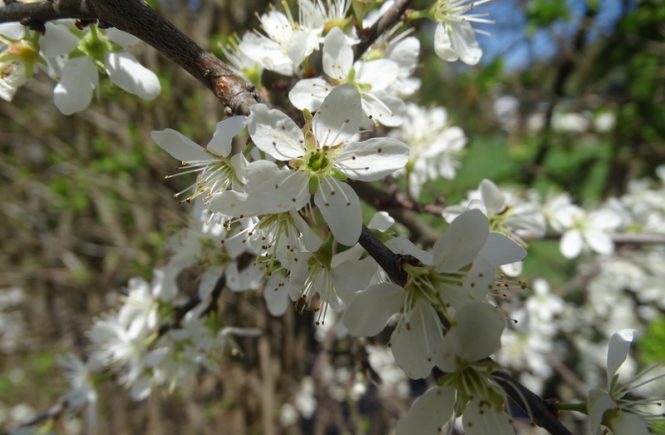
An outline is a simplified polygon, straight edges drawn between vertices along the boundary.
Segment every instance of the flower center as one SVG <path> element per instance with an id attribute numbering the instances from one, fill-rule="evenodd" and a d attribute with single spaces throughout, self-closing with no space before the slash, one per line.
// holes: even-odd
<path id="1" fill-rule="evenodd" d="M 310 155 L 307 161 L 308 168 L 315 172 L 322 172 L 330 165 L 330 161 L 327 154 L 327 147 L 322 148 L 324 149 L 315 152 Z"/>

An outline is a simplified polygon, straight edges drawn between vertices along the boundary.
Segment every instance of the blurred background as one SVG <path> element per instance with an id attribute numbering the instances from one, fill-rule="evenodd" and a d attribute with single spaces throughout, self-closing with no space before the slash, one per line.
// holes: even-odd
<path id="1" fill-rule="evenodd" d="M 168 236 L 186 225 L 190 207 L 172 198 L 191 180 L 163 178 L 176 171 L 177 163 L 150 140 L 149 132 L 171 126 L 198 142 L 206 144 L 223 109 L 208 91 L 149 47 L 136 50 L 145 65 L 159 74 L 163 92 L 154 102 L 145 102 L 102 81 L 100 95 L 85 112 L 69 117 L 61 115 L 52 103 L 52 82 L 43 73 L 20 90 L 13 103 L 0 102 L 0 427 L 10 429 L 55 404 L 68 388 L 56 362 L 57 356 L 69 351 L 84 355 L 90 323 L 116 304 L 129 278 L 137 276 L 150 280 L 153 268 L 166 263 Z M 486 54 L 477 68 L 443 62 L 432 51 L 432 23 L 415 22 L 422 44 L 419 74 L 424 84 L 413 100 L 425 106 L 446 106 L 452 124 L 462 127 L 469 139 L 456 180 L 430 183 L 424 187 L 424 201 L 458 202 L 485 177 L 502 186 L 527 185 L 544 196 L 557 190 L 569 192 L 576 203 L 590 207 L 626 192 L 631 179 L 654 178 L 655 168 L 665 162 L 665 3 L 660 0 L 496 0 L 481 7 L 496 23 L 480 27 L 492 35 L 477 37 Z M 289 310 L 283 319 L 274 319 L 266 312 L 262 295 L 223 293 L 220 318 L 225 325 L 258 327 L 271 333 L 259 338 L 238 338 L 240 354 L 221 357 L 222 375 L 201 374 L 199 384 L 192 391 L 156 391 L 145 402 L 133 403 L 123 389 L 110 381 L 102 387 L 96 434 L 385 434 L 409 405 L 411 394 L 422 393 L 425 383 L 409 383 L 390 369 L 390 351 L 378 346 L 383 337 L 371 340 L 369 349 L 327 327 L 312 327 L 312 314 Z M 251 0 L 152 1 L 153 5 L 198 43 L 221 56 L 219 44 L 231 35 L 259 25 L 253 11 L 265 11 L 266 2 Z M 552 292 L 571 303 L 584 303 L 586 286 L 595 273 L 579 269 L 584 260 L 567 260 L 560 254 L 557 240 L 531 241 L 523 279 L 547 278 Z M 547 363 L 559 367 L 542 387 L 545 397 L 573 397 L 575 377 L 585 375 L 575 350 L 558 353 L 566 359 Z M 645 323 L 639 353 L 640 365 L 665 360 L 665 321 L 660 310 Z M 54 433 L 85 433 L 84 418 L 67 414 L 53 425 Z M 368 378 L 375 380 L 377 367 L 383 367 L 380 384 L 359 382 Z M 443 228 L 443 221 L 429 220 L 434 227 Z"/>

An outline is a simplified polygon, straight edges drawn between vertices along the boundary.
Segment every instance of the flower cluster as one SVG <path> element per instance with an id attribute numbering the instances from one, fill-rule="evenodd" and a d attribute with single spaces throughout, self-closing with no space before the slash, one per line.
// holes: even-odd
<path id="1" fill-rule="evenodd" d="M 61 358 L 60 362 L 71 384 L 71 389 L 66 398 L 67 405 L 74 408 L 88 405 L 88 420 L 94 422 L 97 397 L 97 386 L 104 378 L 104 371 L 111 370 L 120 383 L 130 390 L 131 397 L 137 400 L 145 399 L 156 385 L 171 389 L 192 387 L 200 370 L 216 373 L 218 364 L 216 355 L 226 350 L 234 350 L 233 335 L 259 335 L 259 330 L 222 326 L 210 307 L 216 290 L 220 292 L 222 283 L 232 290 L 241 291 L 258 288 L 263 278 L 262 271 L 251 265 L 240 268 L 237 258 L 247 251 L 237 237 L 229 237 L 223 225 L 203 209 L 202 203 L 198 202 L 191 220 L 190 227 L 173 237 L 170 243 L 174 253 L 164 268 L 155 270 L 152 281 L 148 282 L 141 278 L 131 278 L 118 311 L 95 321 L 89 333 L 91 351 L 85 361 L 71 354 Z M 192 299 L 180 294 L 177 283 L 178 273 L 195 264 L 205 265 L 207 269 L 202 274 L 196 296 Z"/>
<path id="2" fill-rule="evenodd" d="M 75 27 L 71 21 L 46 22 L 44 34 L 25 30 L 23 26 L 17 23 L 8 23 L 0 24 L 0 98 L 11 101 L 18 88 L 27 82 L 32 76 L 37 67 L 44 69 L 49 76 L 58 81 L 53 92 L 55 105 L 64 114 L 69 115 L 83 110 L 87 108 L 99 83 L 99 72 L 106 74 L 114 84 L 124 90 L 147 100 L 151 100 L 158 96 L 161 91 L 159 80 L 153 72 L 141 65 L 135 57 L 125 49 L 137 43 L 138 39 L 127 33 L 114 28 L 103 29 L 94 24 L 84 27 Z"/>
<path id="3" fill-rule="evenodd" d="M 515 434 L 506 391 L 496 377 L 500 364 L 528 371 L 521 379 L 538 391 L 554 370 L 546 358 L 566 331 L 552 325 L 558 318 L 569 318 L 568 328 L 578 328 L 577 343 L 584 364 L 589 361 L 591 335 L 605 340 L 610 329 L 594 330 L 593 325 L 606 324 L 638 328 L 664 308 L 661 264 L 665 254 L 660 248 L 627 254 L 615 252 L 615 233 L 665 233 L 665 169 L 659 169 L 661 185 L 635 181 L 626 194 L 587 211 L 562 192 L 548 197 L 504 191 L 487 178 L 461 204 L 446 206 L 438 220 L 448 228 L 432 246 L 418 246 L 402 236 L 403 230 L 388 213 L 379 211 L 366 224 L 357 185 L 403 175 L 412 200 L 418 200 L 427 182 L 454 178 L 467 140 L 461 128 L 449 124 L 445 108 L 423 108 L 403 101 L 418 90 L 421 82 L 415 76 L 421 42 L 409 31 L 391 28 L 362 53 L 356 53 L 362 34 L 393 4 L 387 1 L 379 12 L 359 4 L 350 17 L 351 3 L 345 0 L 299 0 L 297 12 L 272 10 L 258 17 L 262 29 L 248 32 L 222 49 L 233 66 L 260 86 L 264 70 L 294 78 L 287 97 L 294 110 L 288 113 L 257 102 L 246 116 L 230 116 L 218 123 L 205 147 L 172 128 L 151 132 L 152 140 L 181 163 L 180 172 L 166 177 L 194 176 L 193 183 L 175 195 L 195 205 L 188 227 L 169 240 L 171 254 L 163 268 L 155 269 L 151 281 L 132 278 L 117 309 L 102 316 L 91 326 L 87 358 L 68 355 L 59 360 L 72 387 L 64 399 L 71 408 L 88 407 L 89 425 L 94 424 L 98 385 L 108 372 L 138 400 L 145 399 L 155 387 L 186 388 L 194 384 L 199 371 L 217 372 L 219 354 L 233 347 L 233 335 L 258 335 L 260 330 L 224 327 L 214 311 L 223 288 L 238 292 L 261 290 L 267 310 L 274 316 L 284 315 L 292 304 L 318 311 L 315 322 L 325 333 L 371 338 L 389 329 L 389 350 L 374 343 L 365 347 L 371 368 L 384 373 L 389 388 L 408 397 L 408 379 L 438 378 L 397 422 L 397 434 L 452 432 L 458 416 L 466 434 Z M 160 93 L 159 80 L 126 50 L 137 39 L 118 30 L 59 21 L 46 23 L 43 35 L 16 25 L 0 25 L 0 97 L 9 101 L 39 66 L 55 79 L 54 103 L 63 114 L 72 114 L 88 107 L 103 72 L 117 86 L 148 101 Z M 506 277 L 520 275 L 528 240 L 546 237 L 548 224 L 565 257 L 574 258 L 586 251 L 605 256 L 585 295 L 592 303 L 585 313 L 573 307 L 543 281 L 537 281 L 521 306 L 507 296 L 509 289 L 527 287 Z M 592 431 L 604 427 L 617 433 L 647 433 L 646 413 L 631 401 L 632 387 L 620 387 L 616 372 L 627 356 L 632 333 L 625 330 L 609 337 L 607 388 L 591 390 L 586 407 Z M 443 60 L 477 64 L 483 55 L 471 23 L 491 22 L 474 8 L 489 1 L 439 0 L 424 11 L 407 11 L 411 17 L 435 20 L 434 50 Z M 282 421 L 292 424 L 297 414 L 309 419 L 315 410 L 314 380 L 306 376 L 298 386 L 292 404 L 281 407 Z M 341 398 L 349 385 L 356 401 L 367 391 L 362 375 L 323 364 L 330 392 Z M 396 258 L 394 274 L 367 245 L 368 233 Z M 194 292 L 181 292 L 179 282 L 188 273 L 198 273 Z M 643 308 L 638 319 L 625 314 L 635 312 L 637 303 Z"/>
<path id="4" fill-rule="evenodd" d="M 445 207 L 443 217 L 449 222 L 468 208 L 477 208 L 487 215 L 490 220 L 492 230 L 504 234 L 525 247 L 528 239 L 538 239 L 544 237 L 548 227 L 561 236 L 560 247 L 562 255 L 568 258 L 578 257 L 582 252 L 588 251 L 603 255 L 608 255 L 614 253 L 615 243 L 612 236 L 616 234 L 665 234 L 665 210 L 663 199 L 665 195 L 665 167 L 660 167 L 657 171 L 660 180 L 655 184 L 649 180 L 634 180 L 629 184 L 627 193 L 617 198 L 611 197 L 602 204 L 589 210 L 575 204 L 568 193 L 558 193 L 549 196 L 543 201 L 534 190 L 522 195 L 509 191 L 502 191 L 491 180 L 483 180 L 477 190 L 469 192 L 468 199 L 458 205 Z M 504 269 L 506 273 L 511 274 L 510 270 Z"/>

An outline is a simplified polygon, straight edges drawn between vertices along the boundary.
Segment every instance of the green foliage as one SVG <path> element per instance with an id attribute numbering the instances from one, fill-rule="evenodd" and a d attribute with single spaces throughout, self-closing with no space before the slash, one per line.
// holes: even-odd
<path id="1" fill-rule="evenodd" d="M 648 366 L 659 363 L 661 364 L 665 362 L 665 317 L 661 316 L 650 323 L 644 336 L 639 339 L 638 344 L 640 361 L 644 366 Z"/>
<path id="2" fill-rule="evenodd" d="M 570 13 L 566 0 L 532 0 L 527 3 L 525 11 L 529 25 L 529 33 L 532 33 L 539 28 L 548 27 L 555 23 L 558 20 L 566 20 L 570 19 Z"/>

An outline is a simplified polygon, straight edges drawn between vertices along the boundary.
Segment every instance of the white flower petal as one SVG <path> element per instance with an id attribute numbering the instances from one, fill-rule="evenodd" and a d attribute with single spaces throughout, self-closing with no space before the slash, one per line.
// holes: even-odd
<path id="1" fill-rule="evenodd" d="M 0 35 L 9 38 L 13 40 L 17 40 L 22 39 L 25 33 L 25 27 L 21 24 L 17 22 L 8 22 L 6 23 L 0 23 Z"/>
<path id="2" fill-rule="evenodd" d="M 274 10 L 272 10 L 265 14 L 264 14 L 259 18 L 261 22 L 262 27 L 270 39 L 271 39 L 281 44 L 286 44 L 292 33 L 292 27 L 287 17 L 284 13 Z"/>
<path id="3" fill-rule="evenodd" d="M 68 60 L 63 68 L 62 77 L 54 89 L 54 104 L 63 114 L 68 115 L 84 110 L 90 103 L 94 90 L 98 83 L 98 75 L 97 68 L 91 59 L 87 57 L 80 57 Z"/>
<path id="4" fill-rule="evenodd" d="M 392 127 L 402 125 L 406 106 L 402 100 L 383 91 L 379 92 L 369 92 L 363 94 L 362 105 L 363 110 L 368 117 L 375 122 Z"/>
<path id="5" fill-rule="evenodd" d="M 232 116 L 218 123 L 212 138 L 206 147 L 207 150 L 217 155 L 226 157 L 230 154 L 232 147 L 232 143 L 234 136 L 244 129 L 247 123 L 247 117 L 243 116 Z"/>
<path id="6" fill-rule="evenodd" d="M 248 194 L 244 192 L 240 192 L 232 190 L 226 190 L 215 195 L 208 204 L 208 208 L 212 211 L 221 213 L 226 216 L 234 217 L 247 216 L 252 216 L 260 213 L 256 213 L 250 208 L 251 204 L 248 203 Z"/>
<path id="7" fill-rule="evenodd" d="M 248 122 L 248 129 L 252 140 L 258 148 L 278 160 L 286 161 L 296 158 L 301 157 L 305 154 L 304 141 L 304 136 L 301 129 L 296 125 L 294 121 L 282 112 L 278 110 L 270 109 L 265 104 L 257 104 L 252 107 Z"/>
<path id="8" fill-rule="evenodd" d="M 357 70 L 356 82 L 371 85 L 371 91 L 375 92 L 383 90 L 390 86 L 397 79 L 399 68 L 397 64 L 391 60 L 387 59 L 379 59 L 369 62 L 356 62 Z"/>
<path id="9" fill-rule="evenodd" d="M 396 362 L 411 379 L 418 379 L 427 377 L 434 365 L 434 358 L 441 348 L 443 341 L 442 325 L 435 310 L 429 302 L 423 298 L 418 298 L 411 310 L 407 311 L 404 318 L 400 320 L 397 327 L 392 334 L 390 343 L 392 352 Z"/>
<path id="10" fill-rule="evenodd" d="M 436 386 L 429 389 L 421 396 L 416 399 L 411 406 L 407 414 L 399 420 L 396 429 L 397 435 L 440 435 L 442 426 L 452 418 L 455 404 L 455 390 L 449 387 Z"/>
<path id="11" fill-rule="evenodd" d="M 388 213 L 384 211 L 380 211 L 373 216 L 368 224 L 368 229 L 375 229 L 381 232 L 385 232 L 395 223 L 395 219 L 391 217 Z"/>
<path id="12" fill-rule="evenodd" d="M 523 261 L 518 261 L 512 263 L 501 265 L 501 271 L 506 275 L 510 277 L 517 277 L 522 274 L 523 268 Z"/>
<path id="13" fill-rule="evenodd" d="M 342 322 L 353 336 L 366 337 L 371 337 L 376 335 L 384 329 L 389 319 L 400 310 L 401 306 L 406 295 L 403 288 L 393 283 L 386 282 L 369 287 L 367 290 L 359 292 L 351 301 L 343 315 Z"/>
<path id="14" fill-rule="evenodd" d="M 45 31 L 44 35 L 40 40 L 40 48 L 45 57 L 52 57 L 68 54 L 78 46 L 79 42 L 79 38 L 72 34 L 66 26 L 47 22 L 45 25 Z"/>
<path id="15" fill-rule="evenodd" d="M 7 63 L 0 63 L 0 97 L 8 102 L 12 100 L 19 87 L 27 82 L 27 73 L 25 65 L 23 62 L 16 61 L 12 61 Z"/>
<path id="16" fill-rule="evenodd" d="M 605 412 L 611 409 L 615 408 L 616 404 L 607 393 L 599 389 L 592 389 L 589 393 L 587 401 L 587 409 L 589 417 L 587 421 L 588 431 L 591 435 L 597 433 L 603 419 Z"/>
<path id="17" fill-rule="evenodd" d="M 458 356 L 469 362 L 475 362 L 487 357 L 498 350 L 501 346 L 501 337 L 505 324 L 503 316 L 497 309 L 484 302 L 472 302 L 463 306 L 455 315 L 456 323 L 449 332 L 454 338 L 453 342 Z"/>
<path id="18" fill-rule="evenodd" d="M 309 178 L 307 174 L 301 171 L 281 170 L 278 173 L 267 179 L 253 182 L 248 182 L 247 187 L 248 194 L 247 199 L 247 207 L 252 211 L 254 215 L 286 212 L 292 210 L 299 210 L 308 203 L 311 196 L 309 192 Z"/>
<path id="19" fill-rule="evenodd" d="M 420 48 L 420 41 L 415 37 L 411 36 L 402 39 L 396 43 L 390 45 L 386 51 L 386 58 L 387 58 L 397 63 L 400 69 L 400 76 L 402 72 L 411 74 L 418 64 L 418 60 Z"/>
<path id="20" fill-rule="evenodd" d="M 480 60 L 482 56 L 482 50 L 477 42 L 474 31 L 471 25 L 468 21 L 450 21 L 452 45 L 456 53 L 463 62 L 469 65 L 476 65 Z"/>
<path id="21" fill-rule="evenodd" d="M 252 263 L 243 269 L 239 270 L 236 262 L 230 262 L 225 272 L 227 278 L 226 283 L 229 289 L 237 292 L 258 289 L 263 283 L 263 274 L 259 265 Z"/>
<path id="22" fill-rule="evenodd" d="M 286 54 L 278 43 L 261 35 L 252 32 L 248 32 L 244 34 L 239 46 L 239 50 L 250 59 L 258 63 L 264 68 L 277 73 L 288 76 L 293 75 L 293 64 L 290 58 Z"/>
<path id="23" fill-rule="evenodd" d="M 349 140 L 357 134 L 362 120 L 361 97 L 357 90 L 352 85 L 343 85 L 332 90 L 324 100 L 318 112 L 315 114 L 313 122 L 313 132 L 316 138 L 319 147 L 326 146 L 336 146 Z"/>
<path id="24" fill-rule="evenodd" d="M 525 258 L 527 253 L 525 249 L 510 239 L 498 233 L 490 233 L 487 238 L 486 242 L 477 255 L 481 257 L 493 267 L 495 267 L 520 261 Z"/>
<path id="25" fill-rule="evenodd" d="M 459 59 L 458 55 L 453 48 L 451 39 L 450 39 L 447 28 L 443 24 L 439 23 L 436 28 L 435 33 L 434 45 L 435 53 L 443 60 L 451 62 L 455 61 Z"/>
<path id="26" fill-rule="evenodd" d="M 212 292 L 215 286 L 224 272 L 224 266 L 214 266 L 206 270 L 201 277 L 200 282 L 198 288 L 198 296 L 201 301 L 206 301 Z"/>
<path id="27" fill-rule="evenodd" d="M 115 84 L 122 89 L 128 92 L 136 95 L 145 100 L 151 100 L 157 97 L 161 91 L 161 86 L 155 73 L 141 65 L 138 61 L 132 54 L 125 52 L 110 52 L 105 57 L 105 66 L 110 79 Z"/>
<path id="28" fill-rule="evenodd" d="M 272 275 L 265 285 L 264 293 L 264 297 L 269 313 L 274 316 L 282 316 L 286 311 L 290 302 L 289 297 L 289 291 L 292 289 L 288 279 L 279 273 L 273 273 Z"/>
<path id="29" fill-rule="evenodd" d="M 345 263 L 338 263 L 338 267 L 334 267 L 332 273 L 336 287 L 344 294 L 344 299 L 350 301 L 355 294 L 360 291 L 365 290 L 369 287 L 371 281 L 375 276 L 378 269 L 378 265 L 372 257 L 367 257 L 360 260 L 348 261 Z M 357 246 L 364 251 L 360 245 L 355 245 L 354 247 L 344 252 L 348 252 L 352 250 Z M 332 259 L 339 261 L 337 255 Z"/>
<path id="30" fill-rule="evenodd" d="M 614 249 L 614 243 L 610 236 L 605 232 L 601 230 L 589 229 L 584 232 L 584 240 L 588 243 L 589 247 L 599 254 L 606 255 L 613 253 Z"/>
<path id="31" fill-rule="evenodd" d="M 315 203 L 329 227 L 335 239 L 340 243 L 349 246 L 354 245 L 358 240 L 360 236 L 362 228 L 362 217 L 360 203 L 357 195 L 353 189 L 347 184 L 330 177 L 323 177 L 314 196 Z"/>
<path id="32" fill-rule="evenodd" d="M 607 361 L 607 373 L 608 385 L 610 384 L 620 366 L 624 363 L 629 353 L 631 344 L 634 339 L 635 330 L 629 329 L 624 329 L 615 333 L 611 336 L 608 348 Z"/>
<path id="33" fill-rule="evenodd" d="M 506 201 L 505 195 L 501 191 L 493 182 L 487 179 L 483 179 L 480 184 L 480 188 L 479 188 L 482 200 L 489 215 L 495 215 L 503 211 L 505 207 Z"/>
<path id="34" fill-rule="evenodd" d="M 359 244 L 355 244 L 355 245 L 343 251 L 335 253 L 332 258 L 330 264 L 332 268 L 336 268 L 345 263 L 349 264 L 358 261 L 366 252 L 363 247 Z"/>
<path id="35" fill-rule="evenodd" d="M 387 137 L 371 138 L 363 142 L 356 142 L 348 144 L 340 154 L 335 165 L 349 178 L 364 181 L 374 181 L 385 177 L 404 167 L 408 161 L 409 157 L 409 149 L 407 145 L 398 140 Z"/>
<path id="36" fill-rule="evenodd" d="M 432 265 L 433 258 L 431 253 L 415 246 L 411 241 L 403 237 L 397 237 L 386 241 L 386 246 L 391 249 L 394 253 L 404 255 L 410 255 L 416 258 L 425 265 Z"/>
<path id="37" fill-rule="evenodd" d="M 573 230 L 566 231 L 563 235 L 560 242 L 560 249 L 562 254 L 567 258 L 574 258 L 578 256 L 582 251 L 583 243 L 582 235 L 580 231 L 575 229 L 571 229 Z"/>
<path id="38" fill-rule="evenodd" d="M 215 157 L 211 156 L 206 150 L 176 130 L 170 129 L 151 132 L 151 138 L 163 149 L 173 157 L 182 162 L 187 162 L 210 161 L 215 160 Z"/>
<path id="39" fill-rule="evenodd" d="M 324 17 L 323 11 L 319 8 L 317 4 L 309 0 L 301 0 L 299 3 L 299 9 L 301 20 L 301 24 L 310 29 L 314 29 L 323 30 L 324 24 L 325 26 L 326 17 Z"/>
<path id="40" fill-rule="evenodd" d="M 247 183 L 247 175 L 249 168 L 251 165 L 246 158 L 242 152 L 238 152 L 231 157 L 229 161 L 235 172 L 236 178 L 240 181 L 241 185 Z M 232 184 L 235 189 L 239 188 L 237 180 L 234 179 Z"/>
<path id="41" fill-rule="evenodd" d="M 434 264 L 438 272 L 449 273 L 455 272 L 466 265 L 472 263 L 477 254 L 485 244 L 489 234 L 489 223 L 486 216 L 480 210 L 469 210 L 456 218 L 450 225 L 446 232 L 435 244 L 432 250 L 434 257 Z"/>
<path id="42" fill-rule="evenodd" d="M 326 75 L 337 80 L 345 81 L 353 63 L 353 50 L 347 38 L 344 34 L 338 27 L 334 27 L 325 37 L 322 57 L 323 69 Z"/>
<path id="43" fill-rule="evenodd" d="M 302 110 L 306 109 L 312 112 L 316 111 L 321 105 L 325 98 L 334 87 L 321 78 L 314 78 L 312 79 L 299 80 L 289 93 L 289 100 L 297 109 Z"/>
<path id="44" fill-rule="evenodd" d="M 649 429 L 644 419 L 637 415 L 625 411 L 621 411 L 616 414 L 613 414 L 608 423 L 608 427 L 610 427 L 615 435 L 621 435 L 625 434 L 634 435 L 648 435 L 652 433 Z"/>
<path id="45" fill-rule="evenodd" d="M 131 398 L 136 401 L 140 401 L 144 400 L 150 396 L 151 390 L 151 380 L 147 376 L 143 376 L 135 380 L 134 380 L 131 386 L 130 393 Z"/>
<path id="46" fill-rule="evenodd" d="M 294 67 L 298 67 L 306 57 L 310 55 L 318 45 L 318 39 L 315 33 L 307 29 L 305 30 L 298 30 L 293 32 L 287 44 L 286 51 Z"/>
<path id="47" fill-rule="evenodd" d="M 113 27 L 112 27 L 105 30 L 106 36 L 113 42 L 123 47 L 128 47 L 137 44 L 140 40 L 136 37 L 128 33 Z"/>
<path id="48" fill-rule="evenodd" d="M 319 236 L 315 233 L 309 225 L 300 215 L 297 211 L 292 210 L 290 213 L 295 225 L 298 229 L 301 232 L 304 246 L 308 251 L 313 252 L 317 251 L 321 247 L 322 241 Z"/>
<path id="49" fill-rule="evenodd" d="M 515 431 L 508 414 L 502 410 L 498 410 L 491 404 L 485 400 L 475 399 L 468 404 L 463 415 L 463 424 L 466 435 L 485 435 L 489 434 L 496 435 L 514 435 Z"/>

